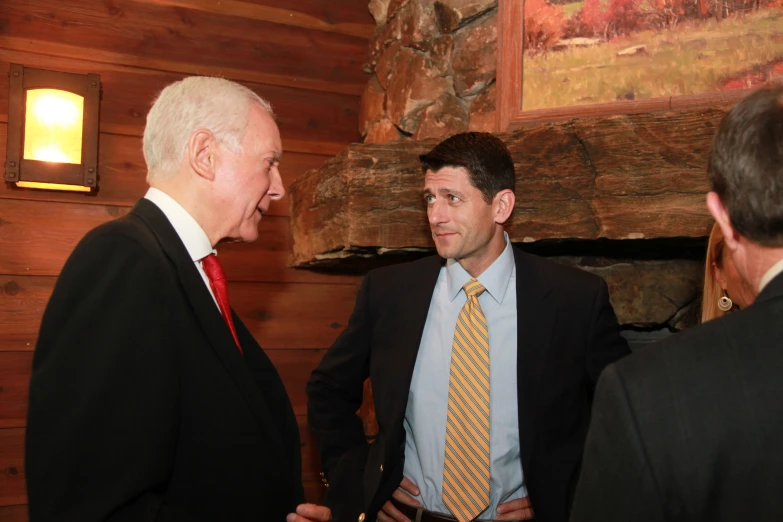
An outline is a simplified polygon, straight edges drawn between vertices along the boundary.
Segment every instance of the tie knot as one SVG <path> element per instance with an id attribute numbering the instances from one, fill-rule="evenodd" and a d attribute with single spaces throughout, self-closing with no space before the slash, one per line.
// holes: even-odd
<path id="1" fill-rule="evenodd" d="M 221 265 L 215 254 L 210 254 L 202 259 L 202 266 L 209 279 L 213 281 L 218 280 L 225 280 L 226 278 L 225 274 Z"/>
<path id="2" fill-rule="evenodd" d="M 477 297 L 483 293 L 486 289 L 479 281 L 473 278 L 464 285 L 463 288 L 468 298 Z"/>

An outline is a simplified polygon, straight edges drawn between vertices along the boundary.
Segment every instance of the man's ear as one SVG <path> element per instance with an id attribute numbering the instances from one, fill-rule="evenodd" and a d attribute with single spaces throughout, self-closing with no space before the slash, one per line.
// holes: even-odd
<path id="1" fill-rule="evenodd" d="M 719 286 L 724 290 L 727 288 L 725 277 L 722 270 L 718 267 L 716 263 L 713 261 L 710 266 L 713 278 L 717 281 Z"/>
<path id="2" fill-rule="evenodd" d="M 210 181 L 214 181 L 215 175 L 218 147 L 218 143 L 215 137 L 211 131 L 204 129 L 198 129 L 189 137 L 187 149 L 187 156 L 188 162 L 192 170 L 199 176 Z"/>
<path id="3" fill-rule="evenodd" d="M 707 195 L 707 207 L 713 217 L 720 227 L 724 237 L 724 245 L 732 251 L 736 250 L 739 243 L 738 238 L 738 234 L 732 226 L 728 212 L 717 193 L 710 191 Z"/>
<path id="4" fill-rule="evenodd" d="M 509 189 L 504 189 L 497 193 L 493 199 L 493 203 L 495 207 L 495 222 L 499 224 L 504 224 L 509 218 L 515 206 L 515 193 Z"/>

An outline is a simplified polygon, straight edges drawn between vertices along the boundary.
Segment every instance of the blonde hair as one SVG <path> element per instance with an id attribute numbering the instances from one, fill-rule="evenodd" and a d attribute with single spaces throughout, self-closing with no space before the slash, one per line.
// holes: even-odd
<path id="1" fill-rule="evenodd" d="M 187 145 L 192 133 L 199 129 L 206 129 L 212 132 L 218 140 L 236 154 L 242 153 L 242 143 L 249 116 L 251 104 L 255 103 L 272 115 L 272 109 L 269 103 L 247 87 L 222 78 L 193 76 L 168 85 L 159 93 L 148 114 L 143 137 L 143 151 L 148 170 L 147 179 L 166 179 L 175 174 L 187 149 Z"/>
<path id="2" fill-rule="evenodd" d="M 701 320 L 702 323 L 722 316 L 728 313 L 718 309 L 718 300 L 723 296 L 724 292 L 719 283 L 716 279 L 712 268 L 713 263 L 719 268 L 723 268 L 723 262 L 722 258 L 724 247 L 724 238 L 720 228 L 716 222 L 713 227 L 709 238 L 706 255 Z"/>

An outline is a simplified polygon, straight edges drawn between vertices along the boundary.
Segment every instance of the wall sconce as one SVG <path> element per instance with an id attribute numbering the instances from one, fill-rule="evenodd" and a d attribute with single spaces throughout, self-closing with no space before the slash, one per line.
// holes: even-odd
<path id="1" fill-rule="evenodd" d="M 5 176 L 5 181 L 19 187 L 86 192 L 97 190 L 100 83 L 100 76 L 96 74 L 83 75 L 28 68 L 11 63 L 9 74 L 10 79 Z"/>

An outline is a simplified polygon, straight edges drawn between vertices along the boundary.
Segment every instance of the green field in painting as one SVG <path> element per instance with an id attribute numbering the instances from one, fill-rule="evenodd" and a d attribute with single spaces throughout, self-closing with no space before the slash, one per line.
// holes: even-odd
<path id="1" fill-rule="evenodd" d="M 564 15 L 569 18 L 575 15 L 582 7 L 584 3 L 582 0 L 578 2 L 574 2 L 562 5 Z"/>
<path id="2" fill-rule="evenodd" d="M 523 110 L 609 102 L 619 99 L 640 99 L 720 91 L 723 82 L 758 68 L 783 60 L 783 9 L 762 9 L 744 16 L 728 18 L 718 22 L 714 19 L 684 22 L 672 29 L 640 32 L 627 37 L 589 47 L 577 48 L 524 57 Z M 646 45 L 646 54 L 629 57 L 617 57 L 618 52 L 635 45 Z"/>

